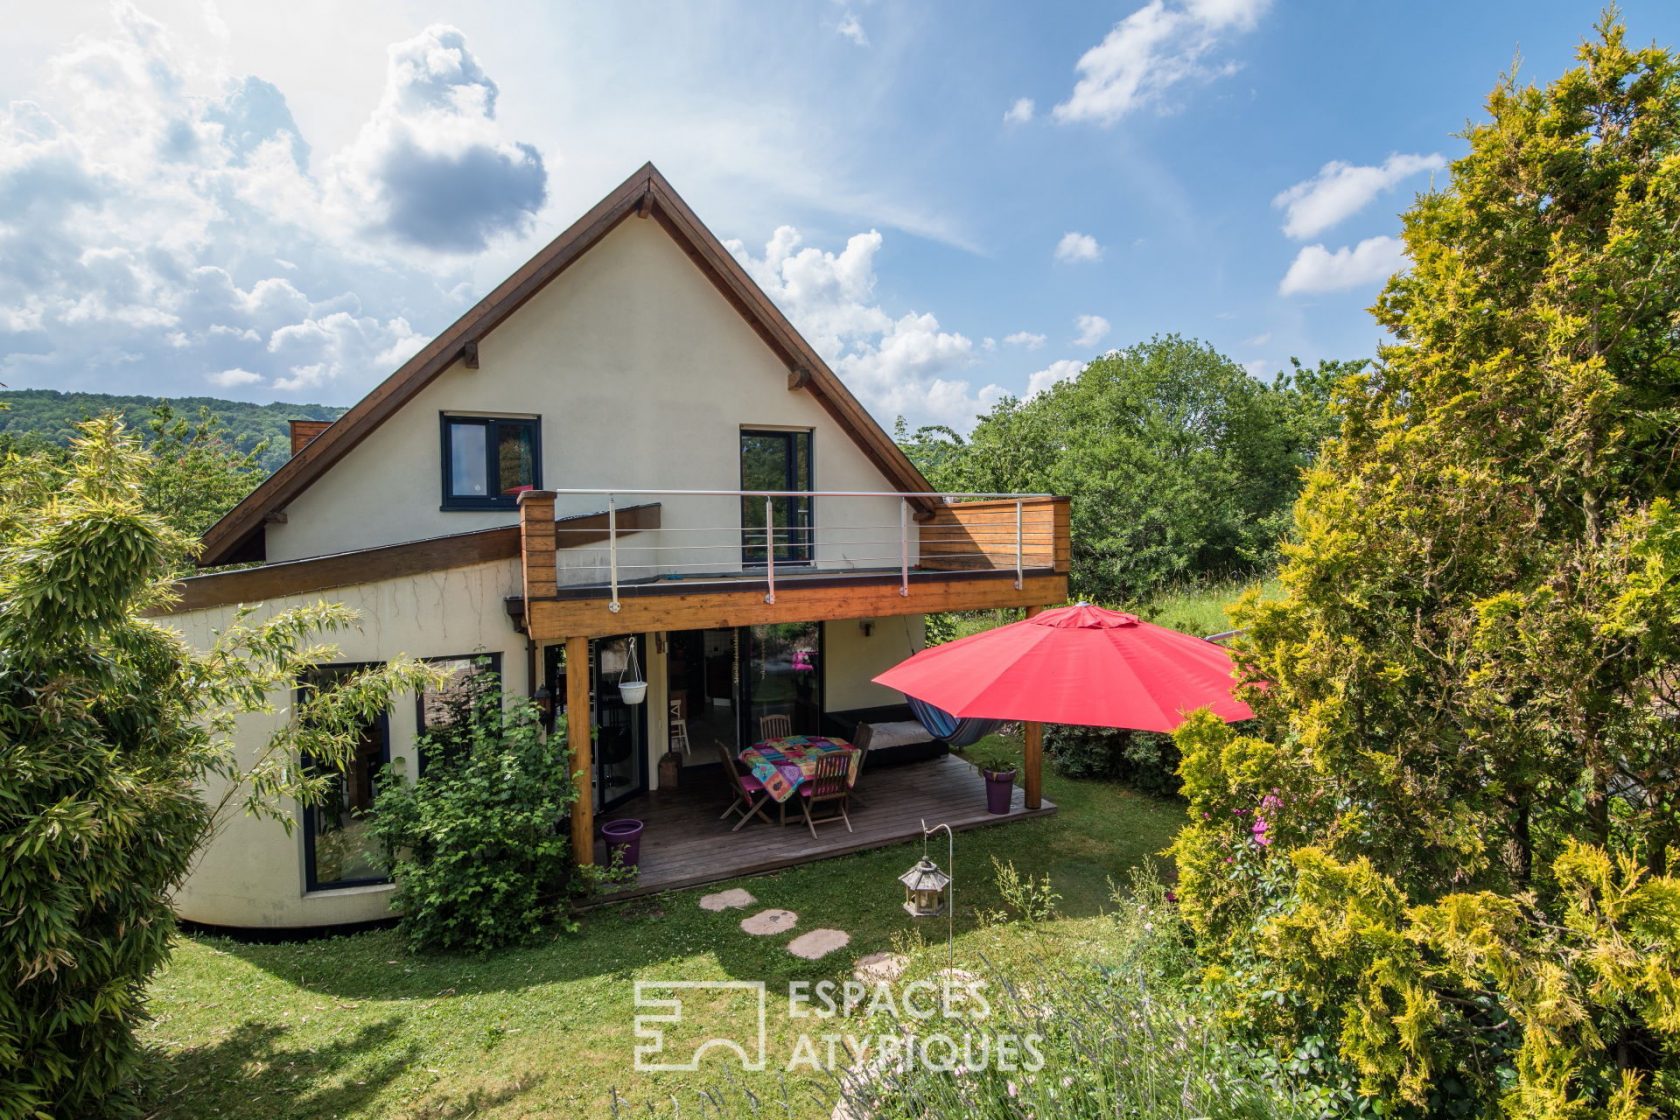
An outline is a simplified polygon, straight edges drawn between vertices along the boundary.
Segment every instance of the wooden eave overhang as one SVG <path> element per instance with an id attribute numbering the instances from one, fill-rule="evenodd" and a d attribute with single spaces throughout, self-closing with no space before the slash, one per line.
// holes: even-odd
<path id="1" fill-rule="evenodd" d="M 206 568 L 254 554 L 265 523 L 458 360 L 476 369 L 480 341 L 630 216 L 655 219 L 789 368 L 789 390 L 810 391 L 884 476 L 902 491 L 917 493 L 930 491 L 932 486 L 650 162 L 628 178 L 283 465 L 205 533 L 199 565 Z M 935 505 L 926 499 L 915 499 L 919 520 L 933 515 Z"/>

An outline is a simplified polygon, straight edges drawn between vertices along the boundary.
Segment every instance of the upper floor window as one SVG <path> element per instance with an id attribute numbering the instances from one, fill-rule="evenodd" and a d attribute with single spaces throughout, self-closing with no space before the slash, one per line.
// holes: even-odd
<path id="1" fill-rule="evenodd" d="M 519 494 L 541 486 L 540 441 L 540 420 L 534 417 L 507 418 L 443 415 L 442 424 L 443 509 L 492 509 L 516 507 Z"/>
<path id="2" fill-rule="evenodd" d="M 762 497 L 742 497 L 742 543 L 744 564 L 756 567 L 767 563 L 766 544 L 773 542 L 777 564 L 811 564 L 813 557 L 813 508 L 810 496 L 769 499 L 772 525 L 766 526 L 766 499 Z M 743 429 L 740 434 L 741 489 L 747 491 L 809 491 L 813 489 L 812 434 L 810 430 L 763 430 Z"/>

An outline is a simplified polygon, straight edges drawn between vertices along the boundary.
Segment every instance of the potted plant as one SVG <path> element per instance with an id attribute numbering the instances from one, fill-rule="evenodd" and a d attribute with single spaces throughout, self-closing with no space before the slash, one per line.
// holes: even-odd
<path id="1" fill-rule="evenodd" d="M 1016 761 L 1013 753 L 1002 746 L 991 744 L 980 744 L 966 752 L 966 758 L 979 769 L 986 784 L 988 813 L 1002 815 L 1009 813 L 1016 772 Z"/>

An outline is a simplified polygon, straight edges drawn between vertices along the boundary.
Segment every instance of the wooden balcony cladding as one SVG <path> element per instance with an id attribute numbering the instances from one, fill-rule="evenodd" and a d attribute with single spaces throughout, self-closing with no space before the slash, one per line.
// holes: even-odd
<path id="1" fill-rule="evenodd" d="M 1025 573 L 1020 589 L 1015 588 L 1013 567 L 1008 573 L 913 572 L 908 595 L 902 595 L 898 572 L 778 581 L 773 603 L 766 602 L 765 586 L 760 581 L 686 588 L 681 583 L 623 590 L 617 614 L 611 611 L 607 594 L 526 599 L 525 612 L 529 636 L 538 641 L 687 629 L 728 628 L 781 622 L 872 618 L 946 611 L 1030 607 L 1063 602 L 1067 596 L 1067 576 L 1042 569 Z"/>
<path id="2" fill-rule="evenodd" d="M 1071 562 L 1069 499 L 1062 497 L 1032 497 L 1020 499 L 991 499 L 961 502 L 937 508 L 931 519 L 920 525 L 919 552 L 921 569 L 933 571 L 965 571 L 1014 570 L 1016 566 L 1017 504 L 1020 508 L 1020 564 L 1025 569 L 1047 569 L 1066 574 Z"/>

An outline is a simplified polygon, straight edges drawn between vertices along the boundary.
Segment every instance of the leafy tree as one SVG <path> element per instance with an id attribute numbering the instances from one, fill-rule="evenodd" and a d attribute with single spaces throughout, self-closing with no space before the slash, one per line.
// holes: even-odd
<path id="1" fill-rule="evenodd" d="M 484 951 L 528 939 L 540 931 L 573 891 L 575 873 L 564 820 L 577 796 L 565 751 L 554 749 L 558 738 L 544 733 L 538 709 L 528 702 L 505 706 L 499 680 L 493 672 L 466 673 L 449 695 L 440 718 L 418 742 L 424 768 L 415 780 L 383 780 L 371 819 L 373 832 L 389 854 L 403 930 L 416 949 Z"/>
<path id="2" fill-rule="evenodd" d="M 948 429 L 925 428 L 899 438 L 937 487 L 970 491 L 1042 491 L 1073 495 L 1071 586 L 1076 597 L 1132 603 L 1177 580 L 1204 573 L 1252 570 L 1271 561 L 1303 468 L 1329 428 L 1327 401 L 1329 383 L 1362 367 L 1364 362 L 1328 363 L 1262 383 L 1205 344 L 1170 335 L 1098 357 L 1076 377 L 1028 400 L 1004 399 L 985 416 L 967 441 Z"/>
<path id="3" fill-rule="evenodd" d="M 143 498 L 147 508 L 161 515 L 173 528 L 196 539 L 243 498 L 267 475 L 261 463 L 269 445 L 265 440 L 242 452 L 231 443 L 222 420 L 202 406 L 194 420 L 179 417 L 167 402 L 154 406 L 147 427 L 151 434 L 148 462 L 144 473 Z"/>
<path id="4" fill-rule="evenodd" d="M 1670 876 L 1680 844 L 1680 514 L 1674 507 L 1680 336 L 1680 63 L 1665 50 L 1627 48 L 1623 28 L 1607 15 L 1573 69 L 1544 89 L 1501 82 L 1445 189 L 1420 198 L 1403 221 L 1412 270 L 1391 280 L 1374 311 L 1394 339 L 1373 372 L 1337 387 L 1343 430 L 1309 474 L 1281 575 L 1283 598 L 1241 605 L 1263 734 L 1243 734 L 1200 719 L 1179 733 L 1192 822 L 1177 842 L 1187 915 L 1248 1020 L 1291 1044 L 1328 1030 L 1365 1091 L 1416 1113 L 1628 1118 L 1680 1111 L 1680 881 Z"/>
<path id="5" fill-rule="evenodd" d="M 172 631 L 144 617 L 169 595 L 169 578 L 191 543 L 141 500 L 147 458 L 118 421 L 88 423 L 66 461 L 15 456 L 0 466 L 0 969 L 0 1118 L 132 1115 L 138 1054 L 132 1031 L 145 1012 L 146 982 L 167 958 L 174 927 L 169 900 L 198 850 L 227 816 L 240 810 L 268 814 L 291 826 L 290 803 L 319 799 L 330 778 L 303 774 L 296 760 L 304 753 L 342 769 L 365 719 L 436 675 L 412 662 L 398 662 L 319 694 L 249 762 L 239 760 L 231 739 L 239 715 L 265 710 L 310 668 L 336 656 L 317 636 L 354 624 L 352 612 L 332 604 L 284 612 L 260 623 L 243 614 L 222 630 L 212 650 L 194 652 Z"/>

